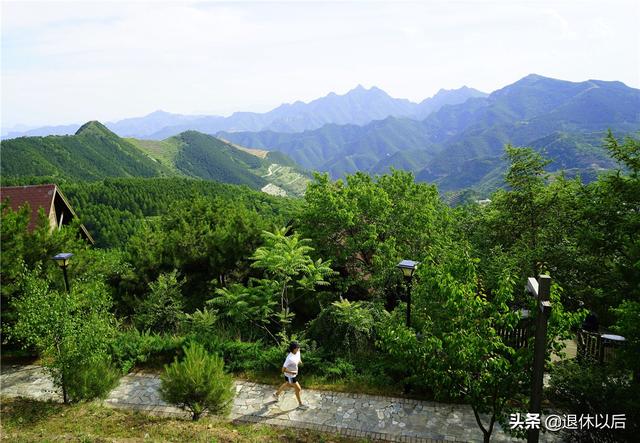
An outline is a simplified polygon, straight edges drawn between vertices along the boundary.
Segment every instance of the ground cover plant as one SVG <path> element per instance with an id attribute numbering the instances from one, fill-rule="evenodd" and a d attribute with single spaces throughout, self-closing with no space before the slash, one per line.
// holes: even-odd
<path id="1" fill-rule="evenodd" d="M 2 420 L 0 431 L 3 441 L 14 442 L 34 442 L 63 440 L 76 442 L 89 441 L 109 441 L 123 439 L 134 442 L 189 441 L 198 442 L 243 443 L 256 442 L 263 443 L 289 441 L 301 442 L 346 443 L 367 441 L 306 430 L 284 429 L 255 424 L 230 423 L 213 417 L 207 417 L 197 422 L 158 417 L 131 411 L 112 409 L 92 403 L 83 403 L 70 406 L 22 399 L 2 398 L 0 409 Z"/>

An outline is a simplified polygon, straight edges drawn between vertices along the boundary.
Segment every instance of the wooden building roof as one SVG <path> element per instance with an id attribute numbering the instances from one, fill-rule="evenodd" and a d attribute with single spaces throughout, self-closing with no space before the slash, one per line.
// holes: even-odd
<path id="1" fill-rule="evenodd" d="M 58 187 L 54 184 L 46 184 L 42 185 L 37 185 L 2 187 L 0 189 L 0 201 L 8 200 L 9 207 L 15 212 L 26 203 L 29 203 L 31 211 L 30 219 L 28 227 L 30 233 L 37 227 L 39 209 L 43 208 L 51 223 L 51 228 L 58 228 L 61 226 L 69 224 L 77 216 L 71 206 Z M 84 225 L 80 225 L 80 235 L 92 244 L 95 244 L 93 239 Z"/>

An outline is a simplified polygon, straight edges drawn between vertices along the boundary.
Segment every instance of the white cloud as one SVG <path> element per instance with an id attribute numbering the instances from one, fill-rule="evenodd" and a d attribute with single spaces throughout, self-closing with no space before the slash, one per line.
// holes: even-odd
<path id="1" fill-rule="evenodd" d="M 33 124 L 79 122 L 92 118 L 111 119 L 144 114 L 159 108 L 182 113 L 201 111 L 228 113 L 238 110 L 265 110 L 286 101 L 309 100 L 333 91 L 342 93 L 359 83 L 381 87 L 394 96 L 420 100 L 443 88 L 467 85 L 491 92 L 531 72 L 577 81 L 592 78 L 621 81 L 639 87 L 638 8 L 631 2 L 600 3 L 568 0 L 563 2 L 434 1 L 421 3 L 297 3 L 90 2 L 6 2 L 2 4 L 2 109 L 3 127 L 19 123 Z"/>

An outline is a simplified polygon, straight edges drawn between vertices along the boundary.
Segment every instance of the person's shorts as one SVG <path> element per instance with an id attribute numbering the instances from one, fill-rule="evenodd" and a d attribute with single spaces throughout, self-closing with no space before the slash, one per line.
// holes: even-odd
<path id="1" fill-rule="evenodd" d="M 290 384 L 295 384 L 297 381 L 298 376 L 297 375 L 295 376 L 285 375 L 285 381 Z"/>

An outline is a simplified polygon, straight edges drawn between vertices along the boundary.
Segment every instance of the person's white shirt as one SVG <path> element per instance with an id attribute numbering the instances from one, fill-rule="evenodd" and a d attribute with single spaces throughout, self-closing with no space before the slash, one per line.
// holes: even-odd
<path id="1" fill-rule="evenodd" d="M 290 352 L 287 356 L 283 365 L 283 366 L 288 372 L 284 374 L 294 377 L 297 375 L 298 370 L 298 366 L 301 360 L 301 351 L 296 352 L 295 354 Z"/>

